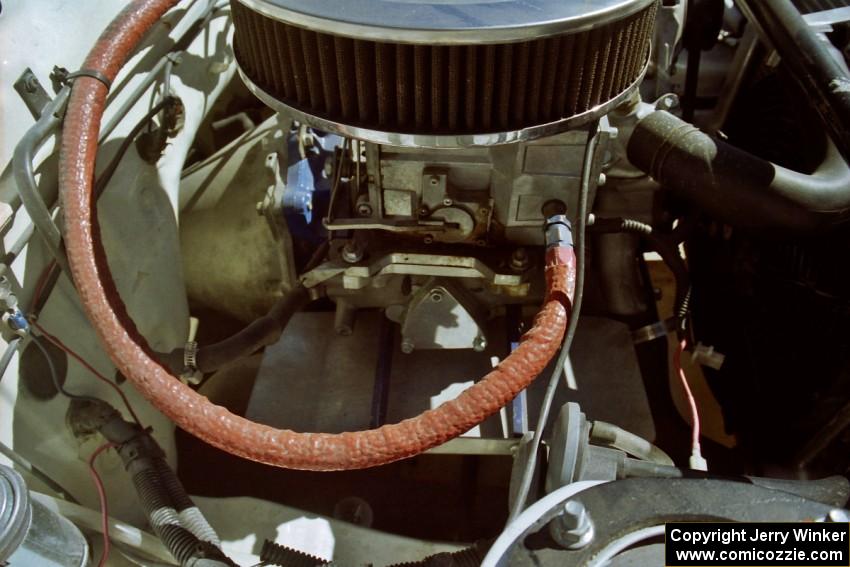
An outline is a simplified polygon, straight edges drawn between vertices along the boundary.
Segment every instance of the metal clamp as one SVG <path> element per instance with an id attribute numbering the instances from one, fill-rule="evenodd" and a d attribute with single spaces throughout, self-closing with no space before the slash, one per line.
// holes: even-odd
<path id="1" fill-rule="evenodd" d="M 632 337 L 634 344 L 639 344 L 651 341 L 668 335 L 677 332 L 680 323 L 680 319 L 676 317 L 672 317 L 665 320 L 656 322 L 639 328 L 632 332 Z"/>
<path id="2" fill-rule="evenodd" d="M 71 73 L 63 67 L 55 66 L 51 75 L 51 78 L 62 84 L 67 84 L 80 77 L 85 77 L 92 78 L 102 83 L 110 91 L 113 82 L 103 72 L 93 69 L 80 69 Z"/>

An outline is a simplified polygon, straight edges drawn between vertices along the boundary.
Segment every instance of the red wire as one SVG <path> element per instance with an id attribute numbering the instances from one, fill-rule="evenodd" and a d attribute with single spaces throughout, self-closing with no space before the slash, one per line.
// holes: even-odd
<path id="1" fill-rule="evenodd" d="M 114 389 L 122 400 L 125 406 L 135 422 L 141 426 L 141 422 L 138 417 L 125 394 L 114 382 L 105 377 L 80 356 L 67 346 L 61 340 L 47 332 L 37 321 L 31 321 L 31 324 L 46 338 L 57 347 L 75 359 L 96 377 Z"/>
<path id="2" fill-rule="evenodd" d="M 695 399 L 690 388 L 689 383 L 681 364 L 681 358 L 687 346 L 687 340 L 683 339 L 680 343 L 674 355 L 674 364 L 676 368 L 685 393 L 686 398 L 689 405 L 692 419 L 692 449 L 696 450 L 699 446 L 700 430 L 700 420 L 698 410 Z"/>
<path id="3" fill-rule="evenodd" d="M 95 467 L 95 460 L 100 454 L 109 449 L 116 446 L 112 443 L 108 442 L 100 446 L 93 452 L 88 461 L 89 469 L 97 490 L 100 502 L 103 543 L 103 551 L 97 567 L 104 567 L 109 556 L 110 550 L 109 527 L 109 519 L 108 502 L 103 482 Z"/>
<path id="4" fill-rule="evenodd" d="M 55 260 L 53 260 L 45 267 L 38 279 L 36 285 L 31 302 L 34 307 L 38 302 L 48 279 L 53 270 L 57 265 Z"/>

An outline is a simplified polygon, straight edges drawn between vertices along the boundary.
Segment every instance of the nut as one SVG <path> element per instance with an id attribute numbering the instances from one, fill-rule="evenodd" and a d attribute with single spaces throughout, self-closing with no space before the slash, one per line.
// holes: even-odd
<path id="1" fill-rule="evenodd" d="M 565 502 L 561 514 L 552 520 L 549 524 L 550 534 L 557 543 L 566 549 L 580 549 L 588 545 L 594 539 L 594 527 L 590 517 L 584 505 L 575 499 Z"/>
<path id="2" fill-rule="evenodd" d="M 526 270 L 529 266 L 530 261 L 529 260 L 528 254 L 525 248 L 519 248 L 513 252 L 511 259 L 510 265 L 513 270 L 517 272 L 521 272 Z"/>
<path id="3" fill-rule="evenodd" d="M 341 251 L 341 256 L 344 261 L 348 263 L 356 263 L 363 259 L 364 253 L 364 249 L 357 241 L 352 239 L 345 244 Z"/>

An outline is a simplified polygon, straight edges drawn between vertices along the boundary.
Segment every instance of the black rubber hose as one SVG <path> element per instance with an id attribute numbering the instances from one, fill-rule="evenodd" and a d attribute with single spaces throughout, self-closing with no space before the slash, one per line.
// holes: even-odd
<path id="1" fill-rule="evenodd" d="M 431 566 L 450 567 L 477 567 L 481 565 L 488 547 L 482 543 L 454 552 L 447 552 L 431 555 L 421 560 L 394 564 L 388 567 L 427 567 Z M 330 564 L 330 562 L 292 548 L 266 540 L 261 549 L 260 558 L 263 563 L 283 567 L 313 567 Z M 341 565 L 338 561 L 333 565 Z"/>
<path id="2" fill-rule="evenodd" d="M 276 343 L 292 316 L 308 305 L 311 299 L 307 290 L 299 283 L 278 300 L 267 314 L 256 320 L 234 335 L 216 343 L 199 348 L 196 357 L 197 369 L 203 373 L 213 372 L 234 361 L 249 356 L 261 348 Z M 184 357 L 185 349 L 181 348 L 160 357 L 171 371 L 179 375 L 184 372 Z"/>
<path id="3" fill-rule="evenodd" d="M 807 175 L 792 171 L 752 155 L 701 132 L 693 126 L 665 111 L 657 111 L 638 122 L 627 144 L 628 159 L 636 166 L 649 174 L 664 187 L 677 193 L 720 220 L 740 227 L 781 231 L 811 232 L 825 229 L 846 220 L 850 211 L 850 170 L 833 144 L 829 144 L 825 160 L 815 173 Z"/>
<path id="4" fill-rule="evenodd" d="M 264 565 L 275 565 L 281 567 L 315 567 L 321 565 L 326 565 L 330 562 L 287 546 L 281 545 L 268 540 L 265 540 L 261 549 L 260 556 L 261 563 Z"/>
<path id="5" fill-rule="evenodd" d="M 738 0 L 738 4 L 743 10 L 748 19 L 757 26 L 761 34 L 780 55 L 783 63 L 807 97 L 806 103 L 811 104 L 818 114 L 823 125 L 845 159 L 850 160 L 850 78 L 843 67 L 833 56 L 828 46 L 806 22 L 791 0 Z"/>
<path id="6" fill-rule="evenodd" d="M 674 238 L 667 238 L 654 232 L 651 225 L 631 219 L 615 217 L 617 218 L 595 218 L 593 224 L 587 228 L 593 233 L 605 233 L 628 232 L 639 234 L 646 242 L 649 248 L 658 253 L 662 260 L 672 272 L 676 285 L 676 293 L 674 303 L 674 313 L 680 318 L 684 318 L 688 309 L 690 289 L 690 278 L 686 263 L 679 252 L 677 243 Z"/>
<path id="7" fill-rule="evenodd" d="M 293 315 L 305 307 L 310 301 L 309 293 L 301 284 L 297 284 L 278 301 L 266 315 L 254 321 L 237 334 L 214 344 L 199 349 L 197 356 L 197 362 L 198 370 L 205 373 L 214 371 L 231 362 L 252 354 L 262 347 L 273 344 L 278 341 L 284 329 Z"/>
<path id="8" fill-rule="evenodd" d="M 202 541 L 179 523 L 174 505 L 169 496 L 167 488 L 160 475 L 158 461 L 160 457 L 154 458 L 136 458 L 129 465 L 128 470 L 142 506 L 153 530 L 181 566 L 188 565 L 191 561 L 202 558 L 219 560 L 221 565 L 228 565 L 222 552 L 209 543 Z"/>
<path id="9" fill-rule="evenodd" d="M 186 564 L 191 558 L 201 556 L 204 552 L 202 541 L 177 523 L 171 523 L 167 520 L 163 521 L 162 516 L 166 510 L 173 509 L 165 487 L 152 459 L 138 459 L 130 466 L 136 469 L 132 476 L 132 481 L 152 529 L 181 566 Z"/>
<path id="10" fill-rule="evenodd" d="M 439 566 L 444 567 L 479 567 L 483 561 L 489 546 L 481 545 L 474 545 L 452 553 L 447 552 L 435 554 L 418 561 L 401 563 L 392 565 L 389 567 L 435 567 Z"/>

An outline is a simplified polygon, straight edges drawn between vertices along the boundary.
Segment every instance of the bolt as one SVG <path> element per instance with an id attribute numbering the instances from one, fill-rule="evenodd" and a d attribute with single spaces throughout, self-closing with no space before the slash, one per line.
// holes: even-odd
<path id="1" fill-rule="evenodd" d="M 529 265 L 529 258 L 527 252 L 524 248 L 519 248 L 513 252 L 511 259 L 510 265 L 513 270 L 519 272 L 525 271 Z"/>
<path id="2" fill-rule="evenodd" d="M 430 244 L 433 243 L 434 239 L 433 235 L 428 234 L 423 238 L 423 242 L 426 244 Z"/>
<path id="3" fill-rule="evenodd" d="M 404 338 L 401 344 L 401 351 L 405 354 L 411 354 L 414 350 L 414 344 L 409 338 Z"/>
<path id="4" fill-rule="evenodd" d="M 34 75 L 29 75 L 25 80 L 24 86 L 26 91 L 29 93 L 35 93 L 38 91 L 39 83 L 37 79 Z"/>
<path id="5" fill-rule="evenodd" d="M 438 186 L 440 182 L 440 178 L 436 175 L 432 175 L 429 181 L 432 186 Z"/>
<path id="6" fill-rule="evenodd" d="M 485 217 L 490 213 L 488 212 L 490 212 L 488 208 L 480 208 L 478 212 L 480 216 Z"/>
<path id="7" fill-rule="evenodd" d="M 436 288 L 430 291 L 430 300 L 435 303 L 440 303 L 443 299 L 443 294 L 442 290 Z"/>
<path id="8" fill-rule="evenodd" d="M 364 253 L 363 247 L 354 239 L 347 241 L 341 251 L 341 255 L 344 261 L 348 263 L 356 263 L 363 259 Z"/>
<path id="9" fill-rule="evenodd" d="M 418 212 L 419 216 L 423 217 L 427 217 L 429 215 L 430 211 L 427 206 L 423 206 L 419 208 Z"/>
<path id="10" fill-rule="evenodd" d="M 453 200 L 449 198 L 445 198 L 442 202 L 444 206 L 449 207 L 453 205 Z"/>
<path id="11" fill-rule="evenodd" d="M 372 206 L 368 203 L 360 203 L 357 207 L 357 212 L 360 216 L 367 217 L 372 215 Z"/>
<path id="12" fill-rule="evenodd" d="M 598 184 L 599 186 L 603 186 L 605 185 L 607 181 L 607 177 L 605 173 L 600 173 L 599 176 L 598 180 Z"/>
<path id="13" fill-rule="evenodd" d="M 594 527 L 585 507 L 580 501 L 570 500 L 564 504 L 561 514 L 552 520 L 549 524 L 550 534 L 558 544 L 566 549 L 580 549 L 588 545 L 594 539 Z"/>
<path id="14" fill-rule="evenodd" d="M 482 352 L 486 349 L 488 344 L 486 338 L 482 336 L 479 336 L 474 339 L 473 344 L 473 350 L 477 352 Z"/>

